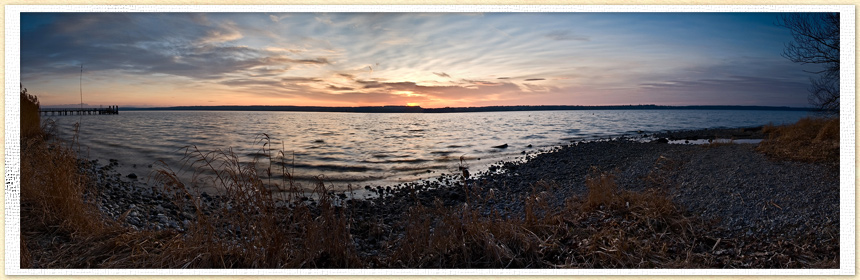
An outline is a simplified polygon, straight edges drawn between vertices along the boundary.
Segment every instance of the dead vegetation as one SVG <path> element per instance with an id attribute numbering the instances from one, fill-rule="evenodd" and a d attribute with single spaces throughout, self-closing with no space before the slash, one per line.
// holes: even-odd
<path id="1" fill-rule="evenodd" d="M 81 237 L 93 234 L 101 234 L 108 228 L 110 223 L 99 219 L 98 209 L 92 201 L 87 199 L 88 178 L 79 172 L 76 154 L 68 144 L 49 139 L 39 120 L 39 106 L 37 97 L 27 94 L 26 89 L 21 89 L 21 176 L 20 195 L 22 244 L 21 257 L 22 265 L 29 265 L 39 260 L 32 255 L 44 256 L 39 252 L 29 251 L 26 245 L 33 245 L 37 236 L 47 234 L 55 236 L 49 243 L 54 244 L 58 240 Z"/>
<path id="2" fill-rule="evenodd" d="M 758 150 L 774 158 L 808 162 L 821 162 L 839 165 L 839 118 L 816 118 L 808 117 L 800 120 L 796 124 L 777 126 L 768 125 L 764 127 L 763 132 L 769 136 L 758 146 Z"/>

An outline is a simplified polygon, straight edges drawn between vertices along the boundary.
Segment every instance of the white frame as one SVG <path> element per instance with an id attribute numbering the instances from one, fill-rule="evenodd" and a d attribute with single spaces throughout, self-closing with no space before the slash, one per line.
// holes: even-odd
<path id="1" fill-rule="evenodd" d="M 183 5 L 157 6 L 109 5 L 94 6 L 31 5 L 6 5 L 5 10 L 5 41 L 6 45 L 5 102 L 5 274 L 10 275 L 855 275 L 855 269 L 855 49 L 855 13 L 853 5 L 810 5 L 776 6 L 772 5 L 698 6 L 657 5 L 635 6 L 590 6 L 480 5 L 358 5 L 244 6 L 240 5 L 200 6 Z M 836 269 L 589 269 L 20 269 L 20 196 L 19 96 L 20 78 L 20 16 L 21 12 L 837 12 L 841 13 L 841 65 L 840 148 L 840 268 Z"/>

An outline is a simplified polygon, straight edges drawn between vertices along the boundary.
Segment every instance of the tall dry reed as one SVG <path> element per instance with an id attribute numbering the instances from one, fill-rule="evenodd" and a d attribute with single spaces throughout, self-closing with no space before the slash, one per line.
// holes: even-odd
<path id="1" fill-rule="evenodd" d="M 36 138 L 42 135 L 40 112 L 39 111 L 40 105 L 37 97 L 28 93 L 27 89 L 22 86 L 20 94 L 20 120 L 21 138 L 24 139 Z"/>
<path id="2" fill-rule="evenodd" d="M 59 237 L 75 239 L 88 237 L 104 233 L 110 227 L 111 222 L 103 220 L 100 213 L 93 200 L 96 196 L 84 194 L 94 191 L 89 187 L 89 178 L 81 172 L 76 154 L 70 144 L 62 142 L 55 137 L 51 138 L 40 122 L 38 98 L 27 93 L 26 89 L 21 90 L 21 141 L 20 174 L 21 238 L 22 248 L 21 253 L 22 267 L 28 267 L 34 264 L 33 250 L 27 248 L 46 236 L 53 239 Z"/>
<path id="3" fill-rule="evenodd" d="M 839 158 L 839 118 L 818 118 L 806 117 L 794 124 L 778 126 L 766 125 L 762 131 L 769 136 L 758 147 L 759 151 L 776 158 L 810 162 L 825 162 L 838 164 Z"/>

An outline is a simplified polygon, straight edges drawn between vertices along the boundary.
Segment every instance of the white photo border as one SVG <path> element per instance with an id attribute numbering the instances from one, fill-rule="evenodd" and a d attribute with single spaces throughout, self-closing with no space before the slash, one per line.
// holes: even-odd
<path id="1" fill-rule="evenodd" d="M 186 5 L 6 5 L 5 10 L 5 217 L 5 274 L 10 275 L 855 275 L 855 158 L 855 5 L 650 5 L 604 6 L 598 5 L 576 6 L 542 5 L 283 5 L 208 5 L 204 6 Z M 712 12 L 840 12 L 841 83 L 840 122 L 840 267 L 836 269 L 20 269 L 20 102 L 20 14 L 24 12 L 90 12 L 113 13 L 138 12 L 161 13 L 190 12 L 384 12 L 548 12 L 665 12 L 669 13 Z"/>

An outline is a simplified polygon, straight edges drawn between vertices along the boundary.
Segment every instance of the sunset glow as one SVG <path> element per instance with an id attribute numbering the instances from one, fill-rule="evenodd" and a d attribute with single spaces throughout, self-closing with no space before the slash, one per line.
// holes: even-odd
<path id="1" fill-rule="evenodd" d="M 83 86 L 83 102 L 92 105 L 149 106 L 208 105 L 283 105 L 346 106 L 419 105 L 425 107 L 515 105 L 615 105 L 638 104 L 679 105 L 744 105 L 807 106 L 808 66 L 795 64 L 780 56 L 785 42 L 792 40 L 787 30 L 773 25 L 777 13 L 366 13 L 26 13 L 21 15 L 21 82 L 47 106 L 80 103 L 79 86 Z"/>

